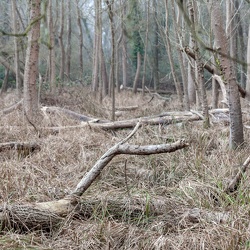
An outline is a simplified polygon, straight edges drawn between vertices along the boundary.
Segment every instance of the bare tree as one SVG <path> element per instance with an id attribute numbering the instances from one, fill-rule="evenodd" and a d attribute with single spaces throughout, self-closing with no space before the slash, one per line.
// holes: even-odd
<path id="1" fill-rule="evenodd" d="M 60 71 L 59 76 L 61 81 L 64 81 L 64 77 L 65 61 L 65 51 L 63 38 L 64 32 L 64 17 L 65 13 L 64 8 L 64 0 L 61 0 L 60 23 L 59 36 L 58 34 L 59 39 L 59 43 L 61 54 L 60 67 Z"/>
<path id="2" fill-rule="evenodd" d="M 79 74 L 80 80 L 82 83 L 83 67 L 83 35 L 81 19 L 81 15 L 79 3 L 79 0 L 75 0 L 77 11 L 77 21 L 79 32 Z"/>
<path id="3" fill-rule="evenodd" d="M 16 36 L 14 36 L 14 42 L 15 58 L 15 62 L 16 80 L 16 86 L 18 97 L 21 98 L 21 86 L 20 69 L 19 55 L 18 42 L 18 37 Z M 12 6 L 12 10 L 13 26 L 13 30 L 14 34 L 17 34 L 17 25 L 16 8 L 17 10 L 16 1 L 14 0 L 11 1 Z"/>
<path id="4" fill-rule="evenodd" d="M 67 41 L 66 52 L 65 73 L 68 79 L 69 80 L 70 80 L 70 76 L 71 62 L 71 38 L 72 34 L 71 19 L 71 1 L 67 1 Z"/>
<path id="5" fill-rule="evenodd" d="M 54 28 L 53 19 L 52 6 L 53 8 L 52 0 L 49 0 L 48 5 L 48 18 L 49 36 L 49 47 L 48 45 L 49 51 L 49 77 L 50 89 L 52 93 L 55 93 L 56 85 L 56 71 L 55 52 L 55 39 Z"/>
<path id="6" fill-rule="evenodd" d="M 211 13 L 212 27 L 214 34 L 217 46 L 218 46 L 218 58 L 223 76 L 225 81 L 227 85 L 227 89 L 229 100 L 230 127 L 230 148 L 234 149 L 242 145 L 244 141 L 243 128 L 241 107 L 240 98 L 234 70 L 232 64 L 230 57 L 227 56 L 230 55 L 230 49 L 226 35 L 225 30 L 222 26 L 223 22 L 222 21 L 222 13 L 220 4 L 220 0 L 210 0 L 209 3 L 210 3 L 209 7 L 211 8 Z"/>
<path id="7" fill-rule="evenodd" d="M 172 76 L 174 81 L 177 94 L 181 107 L 183 104 L 183 92 L 178 78 L 176 74 L 176 71 L 174 65 L 174 61 L 173 57 L 172 48 L 170 40 L 169 24 L 169 11 L 168 0 L 165 0 L 165 5 L 166 21 L 165 28 L 166 38 L 166 42 L 167 52 L 169 60 Z"/>
<path id="8" fill-rule="evenodd" d="M 26 114 L 31 117 L 37 112 L 38 108 L 38 101 L 36 83 L 37 76 L 38 70 L 39 45 L 40 31 L 40 22 L 41 14 L 40 12 L 41 0 L 29 0 L 29 5 L 30 13 L 29 17 L 32 25 L 28 34 L 28 42 L 26 54 L 26 58 L 24 74 L 24 107 Z"/>

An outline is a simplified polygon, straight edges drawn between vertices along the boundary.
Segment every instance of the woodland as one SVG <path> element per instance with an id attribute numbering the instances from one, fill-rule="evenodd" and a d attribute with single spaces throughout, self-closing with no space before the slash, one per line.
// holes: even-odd
<path id="1" fill-rule="evenodd" d="M 249 171 L 250 153 L 250 2 L 245 0 L 27 0 L 0 0 L 0 219 L 0 249 L 210 249 L 250 249 L 250 175 Z"/>

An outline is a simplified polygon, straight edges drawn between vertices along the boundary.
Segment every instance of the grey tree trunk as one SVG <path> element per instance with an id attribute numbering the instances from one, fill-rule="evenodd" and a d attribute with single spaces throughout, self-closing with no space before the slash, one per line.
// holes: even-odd
<path id="1" fill-rule="evenodd" d="M 14 36 L 14 42 L 15 58 L 15 62 L 16 80 L 16 87 L 18 98 L 21 98 L 21 86 L 20 69 L 19 55 L 18 42 L 18 37 Z M 11 1 L 12 5 L 12 10 L 13 26 L 13 30 L 14 34 L 17 34 L 17 24 L 16 9 L 17 9 L 16 5 L 16 1 L 14 0 Z"/>
<path id="2" fill-rule="evenodd" d="M 61 0 L 61 5 L 60 22 L 59 40 L 60 51 L 61 53 L 60 70 L 59 76 L 61 81 L 62 83 L 64 80 L 65 62 L 65 51 L 63 38 L 64 32 L 64 13 L 65 15 L 64 6 L 64 0 Z"/>
<path id="3" fill-rule="evenodd" d="M 180 68 L 182 79 L 183 88 L 184 98 L 184 106 L 185 110 L 190 110 L 190 105 L 188 95 L 188 89 L 187 84 L 188 80 L 187 79 L 187 75 L 184 64 L 181 50 L 179 49 L 181 48 L 177 48 L 178 61 L 179 61 Z M 182 43 L 180 27 L 181 25 L 180 16 L 180 12 L 178 18 L 177 17 L 175 9 L 175 4 L 173 0 L 172 1 L 172 7 L 173 17 L 174 29 L 176 30 L 175 34 L 176 38 L 176 42 L 177 40 L 179 44 L 179 47 L 182 47 Z"/>
<path id="4" fill-rule="evenodd" d="M 56 85 L 56 77 L 55 52 L 55 41 L 54 26 L 53 22 L 52 5 L 52 0 L 49 0 L 48 11 L 48 21 L 50 41 L 49 44 L 49 75 L 50 89 L 52 93 L 55 93 Z"/>
<path id="5" fill-rule="evenodd" d="M 67 34 L 67 41 L 66 54 L 66 58 L 65 73 L 68 79 L 69 81 L 70 79 L 71 61 L 71 37 L 72 33 L 71 20 L 71 1 L 67 1 Z"/>
<path id="6" fill-rule="evenodd" d="M 30 22 L 35 21 L 30 30 L 28 34 L 28 42 L 27 46 L 25 66 L 24 75 L 24 109 L 26 114 L 31 118 L 38 110 L 38 100 L 36 83 L 38 71 L 39 44 L 40 32 L 40 20 L 36 18 L 40 17 L 40 15 L 41 0 L 29 0 Z"/>
<path id="7" fill-rule="evenodd" d="M 235 73 L 232 66 L 231 59 L 227 56 L 230 55 L 230 49 L 226 35 L 225 31 L 222 26 L 223 23 L 222 18 L 222 13 L 219 0 L 215 0 L 211 2 L 211 11 L 212 27 L 216 43 L 220 48 L 218 52 L 219 54 L 220 65 L 222 69 L 222 73 L 225 81 L 227 85 L 228 96 L 229 100 L 230 127 L 230 140 L 229 144 L 231 149 L 235 149 L 242 145 L 244 141 L 243 128 L 241 107 L 240 98 L 238 88 L 236 81 Z"/>
<path id="8" fill-rule="evenodd" d="M 82 84 L 83 68 L 83 34 L 82 29 L 81 16 L 79 4 L 79 0 L 76 0 L 77 12 L 77 21 L 79 32 L 79 79 Z"/>
<path id="9" fill-rule="evenodd" d="M 167 52 L 169 60 L 171 71 L 172 76 L 174 81 L 177 94 L 179 101 L 181 105 L 182 107 L 183 105 L 183 92 L 181 86 L 181 85 L 177 76 L 176 73 L 174 65 L 174 61 L 173 57 L 172 48 L 169 36 L 168 17 L 168 13 L 169 9 L 168 4 L 168 0 L 165 0 L 165 9 L 166 21 L 165 28 L 166 38 L 166 42 Z"/>

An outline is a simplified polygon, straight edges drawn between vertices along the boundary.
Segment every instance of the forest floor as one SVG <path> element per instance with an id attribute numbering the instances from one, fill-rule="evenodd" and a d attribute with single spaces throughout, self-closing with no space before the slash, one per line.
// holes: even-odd
<path id="1" fill-rule="evenodd" d="M 250 154 L 250 129 L 244 129 L 246 144 L 242 149 L 235 151 L 228 150 L 229 128 L 227 123 L 215 123 L 208 129 L 203 129 L 202 120 L 165 125 L 142 125 L 128 143 L 140 145 L 157 144 L 172 142 L 184 138 L 190 144 L 187 148 L 170 153 L 147 156 L 118 155 L 104 169 L 98 178 L 82 196 L 81 204 L 88 205 L 88 211 L 77 216 L 67 216 L 61 225 L 50 232 L 32 231 L 22 233 L 4 229 L 0 234 L 0 249 L 228 249 L 250 249 L 250 173 L 247 171 L 237 190 L 229 194 L 223 191 L 228 182 Z M 0 203 L 23 204 L 61 199 L 72 191 L 83 176 L 107 150 L 127 136 L 132 129 L 121 129 L 110 131 L 88 127 L 61 129 L 57 134 L 45 129 L 38 135 L 19 109 L 9 114 L 2 115 L 0 122 L 0 142 L 37 142 L 42 148 L 25 157 L 15 150 L 0 152 Z M 111 100 L 105 97 L 101 106 L 85 88 L 68 88 L 59 96 L 44 95 L 41 101 L 42 105 L 66 108 L 81 114 L 102 119 L 111 119 Z M 166 101 L 124 91 L 116 96 L 116 106 L 139 106 L 136 110 L 122 112 L 118 120 L 154 115 L 169 111 L 177 111 L 181 109 L 174 95 L 170 101 Z M 74 120 L 59 112 L 45 117 L 38 127 L 60 127 L 79 125 L 80 121 Z M 14 93 L 8 93 L 0 100 L 0 111 L 17 101 Z M 250 109 L 243 103 L 244 110 Z M 248 124 L 246 118 L 243 123 Z"/>

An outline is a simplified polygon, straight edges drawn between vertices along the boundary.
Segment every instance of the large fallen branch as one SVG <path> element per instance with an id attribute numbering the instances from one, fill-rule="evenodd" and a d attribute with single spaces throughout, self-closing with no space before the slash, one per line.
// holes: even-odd
<path id="1" fill-rule="evenodd" d="M 99 159 L 93 167 L 83 178 L 72 193 L 61 200 L 30 204 L 20 205 L 12 205 L 6 204 L 0 207 L 0 221 L 1 225 L 11 228 L 23 230 L 24 229 L 30 230 L 33 229 L 52 229 L 62 221 L 64 217 L 68 215 L 78 208 L 79 199 L 82 195 L 94 181 L 104 168 L 116 155 L 124 154 L 148 155 L 152 154 L 169 153 L 187 147 L 188 145 L 183 139 L 171 144 L 153 145 L 142 146 L 125 144 L 135 133 L 140 126 L 140 121 L 131 133 L 123 140 L 112 147 Z"/>
<path id="2" fill-rule="evenodd" d="M 166 125 L 178 123 L 188 121 L 195 121 L 200 120 L 199 116 L 190 112 L 184 111 L 186 112 L 168 112 L 150 117 L 144 117 L 118 121 L 113 122 L 101 121 L 101 122 L 97 119 L 92 118 L 91 117 L 90 122 L 84 122 L 83 121 L 81 125 L 70 126 L 60 127 L 52 127 L 44 128 L 55 131 L 59 131 L 65 129 L 82 128 L 87 127 L 94 128 L 98 128 L 106 130 L 111 130 L 120 129 L 131 128 L 135 126 L 138 122 L 140 119 L 141 123 L 141 124 L 150 125 L 157 125 L 162 124 Z"/>

